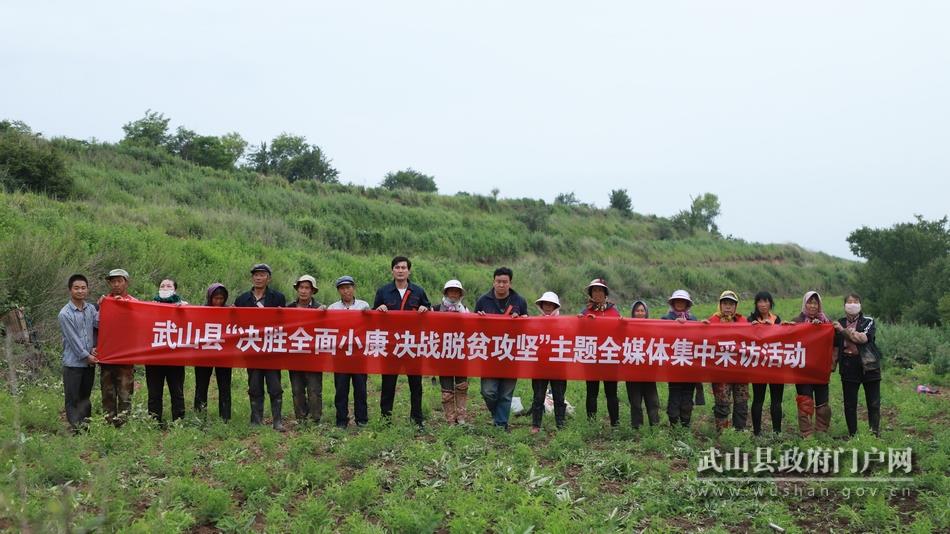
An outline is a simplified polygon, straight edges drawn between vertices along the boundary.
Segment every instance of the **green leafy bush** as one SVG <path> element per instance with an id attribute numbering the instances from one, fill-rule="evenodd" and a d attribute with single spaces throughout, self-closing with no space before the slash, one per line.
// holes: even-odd
<path id="1" fill-rule="evenodd" d="M 67 169 L 65 159 L 51 143 L 39 137 L 18 132 L 14 130 L 4 130 L 0 122 L 0 186 L 9 191 L 23 190 L 45 194 L 55 198 L 66 198 L 73 190 L 73 179 Z"/>
<path id="2" fill-rule="evenodd" d="M 932 362 L 940 349 L 946 344 L 943 333 L 938 329 L 906 323 L 894 324 L 885 324 L 878 322 L 877 326 L 876 343 L 881 351 L 884 365 L 892 364 L 902 368 L 908 368 L 917 363 L 926 364 Z"/>

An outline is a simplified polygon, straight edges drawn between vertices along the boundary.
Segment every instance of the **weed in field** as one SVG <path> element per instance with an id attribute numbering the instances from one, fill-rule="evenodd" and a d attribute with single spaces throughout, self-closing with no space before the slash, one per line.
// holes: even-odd
<path id="1" fill-rule="evenodd" d="M 171 479 L 166 489 L 169 501 L 179 500 L 183 504 L 192 510 L 192 514 L 198 524 L 213 523 L 217 521 L 229 511 L 231 506 L 231 494 L 221 489 L 211 487 L 202 482 L 187 478 Z"/>
<path id="2" fill-rule="evenodd" d="M 420 502 L 416 499 L 408 499 L 404 496 L 394 494 L 385 500 L 382 507 L 378 513 L 382 524 L 394 532 L 417 533 L 434 532 L 444 517 L 441 512 L 424 502 Z"/>
<path id="3" fill-rule="evenodd" d="M 331 463 L 313 458 L 305 458 L 299 462 L 296 468 L 297 472 L 301 475 L 311 489 L 315 490 L 320 489 L 337 480 L 339 475 L 337 467 Z"/>
<path id="4" fill-rule="evenodd" d="M 360 511 L 369 506 L 381 494 L 380 482 L 383 474 L 377 469 L 370 467 L 349 481 L 329 488 L 327 492 L 328 497 L 333 504 L 339 507 L 345 512 L 353 512 Z"/>
<path id="5" fill-rule="evenodd" d="M 255 493 L 271 489 L 272 482 L 264 466 L 255 464 L 222 463 L 214 467 L 214 475 L 217 480 L 221 480 L 226 485 L 232 489 L 238 490 L 248 497 Z"/>
<path id="6" fill-rule="evenodd" d="M 178 508 L 166 508 L 155 506 L 150 508 L 141 518 L 135 520 L 128 528 L 122 529 L 122 531 L 128 534 L 150 534 L 155 532 L 172 533 L 183 532 L 191 528 L 195 523 L 194 518 L 185 510 Z"/>

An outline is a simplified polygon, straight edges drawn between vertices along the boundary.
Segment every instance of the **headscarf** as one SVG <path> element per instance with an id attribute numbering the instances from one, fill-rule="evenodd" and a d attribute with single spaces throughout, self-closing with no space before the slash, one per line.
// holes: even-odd
<path id="1" fill-rule="evenodd" d="M 441 306 L 440 311 L 447 312 L 451 312 L 466 313 L 469 311 L 464 305 L 461 299 L 458 300 L 458 302 L 452 303 L 448 297 L 444 296 L 443 297 Z"/>
<path id="2" fill-rule="evenodd" d="M 831 323 L 830 319 L 824 314 L 822 300 L 820 294 L 816 291 L 807 291 L 803 297 L 800 318 L 806 321 L 810 321 L 817 319 L 823 323 Z M 815 317 L 808 316 L 806 309 L 807 302 L 813 297 L 817 297 L 819 308 L 818 315 Z"/>
<path id="3" fill-rule="evenodd" d="M 634 317 L 634 312 L 638 305 L 642 305 L 646 313 L 646 318 L 649 318 L 649 308 L 646 302 L 641 300 L 637 300 L 632 304 L 631 311 L 631 317 Z"/>
<path id="4" fill-rule="evenodd" d="M 216 291 L 223 291 L 226 304 L 229 294 L 227 288 L 223 284 L 219 283 L 212 283 L 208 288 L 206 294 L 206 301 L 205 306 L 211 306 L 212 297 Z"/>
<path id="5" fill-rule="evenodd" d="M 602 312 L 607 310 L 615 306 L 613 302 L 606 300 L 600 304 L 595 303 L 590 297 L 585 308 L 588 311 L 598 311 Z"/>
<path id="6" fill-rule="evenodd" d="M 730 290 L 728 290 L 723 292 L 717 305 L 717 311 L 714 315 L 718 317 L 721 322 L 736 322 L 739 316 L 738 311 L 738 301 L 735 301 L 736 307 L 732 315 L 728 317 L 723 313 L 722 308 L 722 303 L 727 294 L 732 294 L 728 296 L 737 296 L 735 292 Z"/>
<path id="7" fill-rule="evenodd" d="M 686 309 L 681 312 L 676 310 L 671 303 L 669 310 L 669 312 L 673 314 L 675 319 L 679 319 L 680 318 L 688 320 L 690 319 L 690 310 L 693 304 L 687 301 Z"/>

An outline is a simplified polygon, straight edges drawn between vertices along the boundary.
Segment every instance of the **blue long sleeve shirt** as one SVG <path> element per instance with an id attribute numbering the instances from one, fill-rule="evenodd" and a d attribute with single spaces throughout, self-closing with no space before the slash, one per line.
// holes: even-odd
<path id="1" fill-rule="evenodd" d="M 60 310 L 58 317 L 63 339 L 63 367 L 86 367 L 90 365 L 88 358 L 96 345 L 96 330 L 99 319 L 99 311 L 92 305 L 86 302 L 81 310 L 71 300 Z"/>

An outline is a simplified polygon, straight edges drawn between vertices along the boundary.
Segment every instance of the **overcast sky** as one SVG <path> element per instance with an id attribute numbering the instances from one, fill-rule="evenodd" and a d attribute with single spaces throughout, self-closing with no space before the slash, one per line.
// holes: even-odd
<path id="1" fill-rule="evenodd" d="M 327 151 L 343 181 L 376 186 L 387 171 L 411 167 L 435 176 L 441 193 L 501 191 L 501 196 L 552 199 L 560 192 L 574 192 L 579 200 L 605 206 L 611 189 L 627 188 L 637 212 L 670 215 L 688 206 L 691 194 L 714 192 L 722 202 L 721 231 L 752 241 L 792 243 L 851 258 L 845 238 L 852 229 L 911 220 L 915 212 L 936 219 L 950 212 L 950 2 L 837 1 L 805 2 L 474 2 L 184 2 L 53 2 L 34 0 L 0 5 L 0 118 L 20 119 L 46 135 L 119 141 L 122 124 L 141 117 L 149 107 L 204 135 L 236 131 L 254 144 L 285 131 L 300 134 Z"/>

